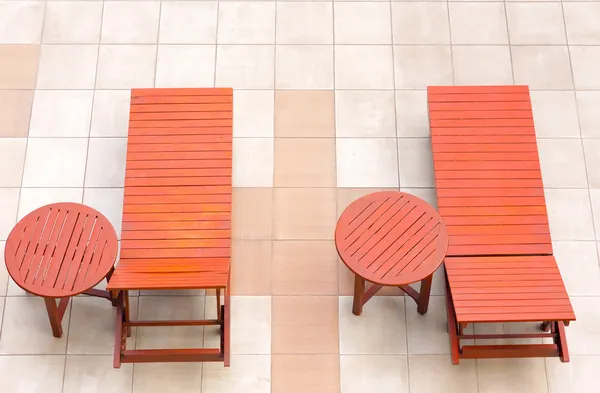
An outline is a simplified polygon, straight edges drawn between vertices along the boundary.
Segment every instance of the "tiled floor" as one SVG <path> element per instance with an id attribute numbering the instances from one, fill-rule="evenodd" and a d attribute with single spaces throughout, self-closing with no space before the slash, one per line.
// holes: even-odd
<path id="1" fill-rule="evenodd" d="M 135 364 L 112 370 L 113 310 L 104 299 L 76 298 L 64 319 L 65 338 L 53 339 L 41 300 L 28 296 L 11 282 L 0 264 L 0 393 L 140 393 L 165 392 L 242 393 L 336 393 L 391 392 L 539 393 L 596 392 L 600 362 L 600 26 L 600 1 L 552 1 L 314 1 L 30 1 L 0 0 L 0 248 L 17 219 L 38 206 L 54 201 L 80 201 L 102 210 L 119 230 L 130 87 L 227 86 L 235 87 L 234 202 L 232 367 L 225 370 L 221 364 Z M 332 239 L 337 216 L 352 199 L 376 189 L 399 188 L 435 201 L 424 89 L 429 84 L 459 84 L 528 84 L 531 89 L 547 202 L 557 258 L 579 320 L 567 329 L 572 360 L 568 365 L 552 359 L 462 361 L 460 366 L 450 365 L 441 276 L 436 276 L 429 314 L 418 316 L 414 303 L 392 290 L 370 301 L 359 318 L 351 314 L 352 275 L 338 262 Z M 214 299 L 195 292 L 162 294 L 143 293 L 132 302 L 141 316 L 189 318 L 214 312 Z M 138 329 L 131 340 L 139 348 L 201 345 L 215 339 L 214 331 L 187 328 Z M 498 332 L 508 327 L 486 327 Z"/>

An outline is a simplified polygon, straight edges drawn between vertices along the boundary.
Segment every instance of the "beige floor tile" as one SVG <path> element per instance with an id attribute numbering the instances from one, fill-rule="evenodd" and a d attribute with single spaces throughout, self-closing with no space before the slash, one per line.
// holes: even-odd
<path id="1" fill-rule="evenodd" d="M 600 17 L 600 4 L 596 3 L 591 3 L 578 2 L 574 3 L 564 3 L 563 8 L 568 41 L 570 45 L 595 45 L 600 44 L 600 28 L 596 22 Z"/>
<path id="2" fill-rule="evenodd" d="M 274 142 L 273 138 L 234 138 L 233 143 L 233 177 L 232 182 L 234 187 L 273 187 L 274 158 Z"/>
<path id="3" fill-rule="evenodd" d="M 362 315 L 357 316 L 352 313 L 352 297 L 339 297 L 340 354 L 347 355 L 360 355 L 364 354 L 375 355 L 394 355 L 407 353 L 407 344 L 405 316 L 405 298 L 400 296 L 377 296 L 370 299 L 363 307 Z"/>
<path id="4" fill-rule="evenodd" d="M 141 320 L 166 320 L 189 319 L 204 319 L 204 297 L 200 296 L 139 296 L 138 317 Z M 203 345 L 203 327 L 193 326 L 186 327 L 156 327 L 138 328 L 136 347 L 140 349 L 183 348 L 201 348 Z"/>
<path id="5" fill-rule="evenodd" d="M 94 93 L 90 137 L 127 137 L 128 133 L 129 120 L 130 100 L 131 92 L 128 90 L 96 90 Z"/>
<path id="6" fill-rule="evenodd" d="M 473 360 L 461 360 L 460 366 L 453 365 L 449 356 L 437 355 L 410 355 L 408 358 L 410 370 L 410 393 L 417 393 L 443 392 L 452 393 L 478 393 L 476 362 Z"/>
<path id="7" fill-rule="evenodd" d="M 275 48 L 271 45 L 218 45 L 217 50 L 216 81 L 216 86 L 223 87 L 232 87 L 235 89 L 274 89 L 275 73 L 274 64 Z"/>
<path id="8" fill-rule="evenodd" d="M 0 45 L 0 89 L 35 89 L 38 70 L 38 61 L 40 54 L 40 49 L 39 45 Z"/>
<path id="9" fill-rule="evenodd" d="M 272 248 L 271 241 L 265 240 L 234 240 L 232 244 L 231 279 L 232 295 L 271 295 L 271 285 Z"/>
<path id="10" fill-rule="evenodd" d="M 0 3 L 0 44 L 36 44 L 41 42 L 42 28 L 44 21 L 44 11 L 45 5 L 43 1 L 21 1 L 17 2 L 4 2 Z"/>
<path id="11" fill-rule="evenodd" d="M 272 358 L 272 393 L 340 393 L 340 359 L 338 355 L 274 355 Z"/>
<path id="12" fill-rule="evenodd" d="M 234 188 L 232 196 L 233 200 L 232 207 L 232 235 L 234 239 L 253 239 L 270 240 L 272 236 L 273 192 L 272 188 Z"/>
<path id="13" fill-rule="evenodd" d="M 554 241 L 567 240 L 594 240 L 594 229 L 589 196 L 587 190 L 567 189 L 546 189 L 545 194 L 549 221 L 552 238 Z"/>
<path id="14" fill-rule="evenodd" d="M 278 45 L 276 49 L 276 63 L 275 67 L 276 77 L 275 87 L 278 89 L 332 89 L 334 81 L 334 61 L 333 46 L 315 45 Z"/>
<path id="15" fill-rule="evenodd" d="M 393 41 L 395 45 L 410 44 L 425 44 L 446 45 L 450 44 L 450 35 L 448 13 L 448 5 L 441 2 L 393 2 L 392 5 Z"/>
<path id="16" fill-rule="evenodd" d="M 394 84 L 393 65 L 394 61 L 391 47 L 382 45 L 336 45 L 335 49 L 335 87 L 339 89 L 392 89 Z"/>
<path id="17" fill-rule="evenodd" d="M 566 91 L 531 91 L 530 94 L 537 138 L 580 138 L 579 122 L 577 110 L 577 105 L 574 92 Z"/>
<path id="18" fill-rule="evenodd" d="M 155 87 L 214 87 L 215 62 L 215 46 L 211 45 L 160 45 L 158 48 Z"/>
<path id="19" fill-rule="evenodd" d="M 336 222 L 335 189 L 324 188 L 302 189 L 280 188 L 274 190 L 273 237 L 278 240 L 320 240 L 333 239 L 334 230 Z"/>
<path id="20" fill-rule="evenodd" d="M 3 297 L 4 292 L 0 292 L 3 295 L 1 296 L 0 297 L 0 334 L 2 331 L 2 325 L 4 310 L 5 298 L 4 295 Z M 0 267 L 0 277 L 0 285 L 4 285 L 1 282 L 5 280 L 6 279 L 2 277 L 5 271 L 6 271 L 4 267 Z M 0 251 L 4 252 L 3 251 L 3 249 L 4 245 L 0 243 Z M 0 286 L 0 291 L 3 289 Z"/>
<path id="21" fill-rule="evenodd" d="M 85 183 L 85 187 L 124 187 L 126 153 L 127 149 L 127 140 L 124 138 L 90 138 L 89 143 Z"/>
<path id="22" fill-rule="evenodd" d="M 390 355 L 381 356 L 367 355 L 342 355 L 340 358 L 341 380 L 341 393 L 360 393 L 368 391 L 376 391 L 382 393 L 409 393 L 409 376 L 407 360 L 406 356 Z"/>
<path id="23" fill-rule="evenodd" d="M 0 187 L 20 187 L 22 179 L 25 156 L 25 152 L 27 140 L 24 138 L 0 138 Z"/>
<path id="24" fill-rule="evenodd" d="M 394 46 L 395 83 L 396 89 L 423 89 L 430 85 L 452 85 L 452 64 L 450 46 Z"/>
<path id="25" fill-rule="evenodd" d="M 429 138 L 402 138 L 398 140 L 398 151 L 400 183 L 401 187 L 434 187 L 433 165 L 433 161 L 431 149 L 431 142 Z"/>
<path id="26" fill-rule="evenodd" d="M 600 298 L 596 297 L 573 297 L 571 300 L 577 320 L 566 328 L 567 339 L 570 353 L 574 355 L 600 355 L 600 340 L 597 339 L 600 335 Z"/>
<path id="27" fill-rule="evenodd" d="M 396 137 L 396 126 L 394 93 L 390 91 L 356 91 L 336 91 L 335 96 L 336 101 L 335 105 L 336 119 L 336 137 Z"/>
<path id="28" fill-rule="evenodd" d="M 585 160 L 587 168 L 588 183 L 591 188 L 600 189 L 600 139 L 583 139 L 583 145 L 585 156 Z"/>
<path id="29" fill-rule="evenodd" d="M 233 137 L 265 137 L 270 138 L 274 137 L 274 92 L 271 90 L 255 91 L 247 90 L 234 90 L 233 133 Z"/>
<path id="30" fill-rule="evenodd" d="M 568 90 L 573 89 L 573 83 L 569 61 L 569 54 L 566 46 L 512 46 L 511 50 L 515 83 L 521 85 L 529 85 L 530 89 L 535 90 Z"/>
<path id="31" fill-rule="evenodd" d="M 383 3 L 351 2 L 353 3 L 334 2 L 335 10 L 335 44 L 392 44 L 391 12 L 390 7 Z"/>
<path id="32" fill-rule="evenodd" d="M 335 157 L 335 138 L 276 138 L 275 143 L 274 187 L 335 187 L 336 182 Z"/>
<path id="33" fill-rule="evenodd" d="M 104 5 L 102 25 L 101 42 L 105 44 L 148 44 L 157 42 L 160 10 L 160 1 L 146 1 L 141 3 L 134 1 L 122 1 L 120 2 L 109 2 Z"/>
<path id="34" fill-rule="evenodd" d="M 67 353 L 71 355 L 105 355 L 113 354 L 115 340 L 114 336 L 115 332 L 115 324 L 114 317 L 116 310 L 108 300 L 100 298 L 95 298 L 87 296 L 80 296 L 72 299 L 70 329 L 67 348 Z M 130 300 L 131 314 L 134 319 L 137 314 L 137 310 L 138 302 L 137 298 L 132 297 Z M 135 332 L 136 328 L 133 328 L 132 336 L 128 340 L 127 344 L 130 349 L 135 348 Z"/>
<path id="35" fill-rule="evenodd" d="M 224 2 L 218 6 L 218 20 L 217 43 L 222 44 L 275 44 L 275 2 L 262 2 Z"/>
<path id="36" fill-rule="evenodd" d="M 114 369 L 112 366 L 112 356 L 84 356 L 75 355 L 71 356 L 67 356 L 66 361 L 63 393 L 130 393 L 132 388 L 133 368 L 133 364 L 122 364 L 120 369 Z"/>
<path id="37" fill-rule="evenodd" d="M 595 228 L 596 236 L 596 241 L 600 240 L 600 189 L 590 189 L 590 196 L 593 214 L 593 219 Z M 600 254 L 600 242 L 599 244 L 599 256 Z"/>
<path id="38" fill-rule="evenodd" d="M 200 392 L 202 387 L 203 363 L 148 363 L 146 364 L 136 364 L 133 373 L 133 393 L 162 393 L 166 392 L 173 393 L 177 393 Z M 223 367 L 221 363 L 214 364 Z"/>
<path id="39" fill-rule="evenodd" d="M 57 1 L 46 4 L 46 12 L 42 39 L 44 43 L 57 43 L 61 44 L 72 43 L 98 43 L 100 40 L 103 6 L 102 2 L 98 1 L 94 1 L 84 2 L 80 1 L 74 2 L 67 2 Z"/>
<path id="40" fill-rule="evenodd" d="M 7 270 L 5 264 L 0 264 L 0 304 L 2 304 L 2 310 L 4 306 L 4 296 L 6 295 L 8 286 L 9 279 L 9 275 Z M 0 255 L 4 256 L 5 241 L 0 241 Z M 0 319 L 0 333 L 1 331 L 1 321 Z M 0 314 L 4 315 L 1 311 Z"/>
<path id="41" fill-rule="evenodd" d="M 215 1 L 205 2 L 173 1 L 163 2 L 161 8 L 160 19 L 159 44 L 213 44 L 216 42 L 218 2 Z"/>
<path id="42" fill-rule="evenodd" d="M 398 166 L 397 145 L 395 139 L 385 138 L 339 138 L 336 143 L 337 177 L 337 187 L 366 187 L 370 188 L 379 187 L 398 187 Z"/>
<path id="43" fill-rule="evenodd" d="M 37 82 L 37 89 L 93 89 L 96 76 L 96 68 L 98 57 L 98 46 L 94 45 L 43 45 L 41 49 Z"/>
<path id="44" fill-rule="evenodd" d="M 337 254 L 333 242 L 329 241 L 274 241 L 273 246 L 272 295 L 338 295 L 338 270 Z"/>
<path id="45" fill-rule="evenodd" d="M 511 44 L 515 45 L 562 45 L 566 44 L 566 37 L 562 11 L 562 5 L 558 3 L 547 3 L 512 3 L 506 4 L 506 9 L 510 40 Z"/>
<path id="46" fill-rule="evenodd" d="M 597 114 L 596 109 L 600 103 L 600 91 L 577 91 L 576 94 L 577 106 L 579 118 L 579 122 L 581 129 L 581 135 L 585 138 L 600 138 L 600 118 Z"/>
<path id="47" fill-rule="evenodd" d="M 0 391 L 15 393 L 62 393 L 65 356 L 2 356 L 0 359 Z M 32 378 L 32 373 L 35 369 L 35 378 Z"/>
<path id="48" fill-rule="evenodd" d="M 333 8 L 332 4 L 321 2 L 283 2 L 277 5 L 276 30 L 276 38 L 277 44 L 333 44 Z"/>
<path id="49" fill-rule="evenodd" d="M 509 46 L 455 46 L 452 47 L 454 74 L 454 78 L 457 85 L 513 85 L 512 66 Z"/>
<path id="50" fill-rule="evenodd" d="M 271 296 L 235 296 L 231 298 L 231 353 L 234 355 L 271 355 Z M 219 348 L 220 337 L 218 326 L 210 326 L 205 328 L 204 335 L 204 347 L 211 348 Z M 216 318 L 216 296 L 206 296 L 206 303 L 205 308 L 206 318 Z"/>
<path id="51" fill-rule="evenodd" d="M 395 95 L 396 105 L 396 128 L 398 137 L 429 137 L 430 133 L 429 124 L 429 118 L 427 108 L 427 94 L 425 90 L 406 90 L 404 91 L 396 91 Z"/>
<path id="52" fill-rule="evenodd" d="M 271 393 L 271 360 L 269 355 L 233 355 L 231 358 L 231 367 L 226 368 L 220 363 L 203 363 L 202 391 L 204 393 Z"/>
<path id="53" fill-rule="evenodd" d="M 272 354 L 337 354 L 339 350 L 338 305 L 338 298 L 334 296 L 274 296 L 272 307 Z"/>
<path id="54" fill-rule="evenodd" d="M 471 333 L 474 331 L 477 334 L 519 334 L 540 333 L 540 322 L 521 322 L 519 323 L 482 323 L 474 324 Z M 478 345 L 515 345 L 538 344 L 542 343 L 544 339 L 536 338 L 532 338 L 518 339 L 511 338 L 507 339 L 483 339 L 474 340 L 474 343 Z"/>
<path id="55" fill-rule="evenodd" d="M 433 206 L 437 209 L 437 196 L 435 188 L 420 188 L 400 187 L 400 191 L 409 193 L 416 196 Z"/>
<path id="56" fill-rule="evenodd" d="M 19 204 L 18 215 L 19 220 L 34 210 L 51 203 L 64 202 L 68 202 L 81 203 L 83 196 L 83 188 L 25 188 L 21 189 Z"/>
<path id="57" fill-rule="evenodd" d="M 275 91 L 275 137 L 335 137 L 334 99 L 334 95 L 333 91 Z"/>
<path id="58" fill-rule="evenodd" d="M 547 392 L 547 382 L 545 376 L 545 372 L 544 359 L 505 359 L 477 360 L 479 391 L 481 393 L 504 393 L 508 392 L 519 393 L 543 393 Z"/>
<path id="59" fill-rule="evenodd" d="M 397 189 L 391 188 L 337 188 L 337 215 L 338 219 L 342 213 L 351 203 L 360 198 L 369 194 L 377 192 L 386 191 L 392 191 Z"/>
<path id="60" fill-rule="evenodd" d="M 354 294 L 355 275 L 338 257 L 338 291 L 340 296 L 353 296 Z M 378 291 L 375 296 L 397 296 L 404 295 L 404 292 L 397 287 L 384 286 Z M 367 283 L 367 287 L 371 284 Z"/>
<path id="61" fill-rule="evenodd" d="M 546 371 L 547 373 L 549 393 L 576 392 L 594 392 L 597 387 L 598 370 L 600 366 L 600 356 L 580 356 L 576 355 L 572 356 L 569 363 L 563 363 L 557 358 L 546 359 Z"/>
<path id="62" fill-rule="evenodd" d="M 23 182 L 23 187 L 83 187 L 85 166 L 88 140 L 84 138 L 34 138 L 28 142 Z"/>
<path id="63" fill-rule="evenodd" d="M 569 295 L 574 296 L 600 296 L 600 267 L 597 250 L 595 242 L 555 242 L 553 245 L 554 251 L 554 255 L 556 259 Z"/>
<path id="64" fill-rule="evenodd" d="M 582 142 L 580 139 L 538 139 L 538 145 L 539 157 L 543 180 L 545 187 L 554 188 L 587 188 L 588 184 L 586 176 L 586 164 L 584 158 Z"/>
<path id="65" fill-rule="evenodd" d="M 96 88 L 101 89 L 119 89 L 142 88 L 149 88 L 154 86 L 156 58 L 157 54 L 157 50 L 156 46 L 150 45 L 104 45 L 100 47 L 98 63 L 98 73 L 96 81 Z"/>
<path id="66" fill-rule="evenodd" d="M 0 90 L 0 137 L 27 137 L 34 92 L 29 90 Z"/>
<path id="67" fill-rule="evenodd" d="M 573 71 L 573 76 L 576 90 L 600 90 L 600 75 L 590 70 L 597 69 L 600 67 L 600 47 L 594 46 L 569 46 Z"/>
<path id="68" fill-rule="evenodd" d="M 406 298 L 407 337 L 409 354 L 449 354 L 450 347 L 447 329 L 446 302 L 444 296 L 431 296 L 428 311 L 425 315 L 418 314 L 416 304 L 411 298 Z"/>
<path id="69" fill-rule="evenodd" d="M 93 91 L 89 90 L 39 90 L 35 92 L 33 104 L 29 134 L 30 137 L 89 137 L 93 96 Z"/>
<path id="70" fill-rule="evenodd" d="M 19 199 L 19 188 L 0 188 L 0 240 L 6 240 L 10 232 L 16 223 L 18 203 Z"/>
<path id="71" fill-rule="evenodd" d="M 59 338 L 53 337 L 45 305 L 43 299 L 38 297 L 6 297 L 3 326 L 0 341 L 0 353 L 5 354 L 64 354 L 66 350 L 69 325 L 70 307 L 67 307 L 62 323 L 63 337 Z"/>
<path id="72" fill-rule="evenodd" d="M 451 2 L 449 5 L 449 13 L 452 44 L 509 44 L 504 5 L 500 2 L 479 3 L 473 2 Z"/>

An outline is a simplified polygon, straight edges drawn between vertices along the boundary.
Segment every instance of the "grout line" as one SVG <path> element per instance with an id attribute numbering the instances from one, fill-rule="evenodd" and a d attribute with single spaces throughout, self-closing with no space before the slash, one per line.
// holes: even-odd
<path id="1" fill-rule="evenodd" d="M 455 70 L 454 61 L 453 46 L 451 28 L 451 21 L 449 7 L 450 9 L 449 3 L 450 2 L 446 1 L 446 14 L 448 23 L 448 27 L 450 55 L 452 74 L 452 85 L 455 86 L 456 84 Z"/>
<path id="2" fill-rule="evenodd" d="M 401 171 L 399 142 L 398 125 L 398 120 L 396 90 L 397 85 L 396 80 L 396 74 L 394 37 L 394 31 L 393 6 L 393 2 L 394 1 L 390 0 L 390 31 L 392 47 L 392 61 L 393 83 L 394 88 L 393 92 L 394 114 L 395 141 L 395 147 L 397 155 L 396 163 L 397 169 L 398 191 L 400 191 L 401 184 L 401 180 L 400 171 Z"/>
<path id="3" fill-rule="evenodd" d="M 503 6 L 505 18 L 505 22 L 507 35 L 509 54 L 510 63 L 511 67 L 511 72 L 512 82 L 514 86 L 515 84 L 514 67 L 512 49 L 513 44 L 511 43 L 510 32 L 509 24 L 508 19 L 508 14 L 506 5 L 506 1 L 503 1 Z"/>

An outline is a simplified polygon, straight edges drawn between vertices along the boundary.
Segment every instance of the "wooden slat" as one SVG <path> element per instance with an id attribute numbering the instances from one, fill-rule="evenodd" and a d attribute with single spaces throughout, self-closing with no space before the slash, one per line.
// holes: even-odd
<path id="1" fill-rule="evenodd" d="M 214 103 L 185 104 L 167 104 L 155 105 L 151 104 L 143 105 L 131 105 L 131 113 L 154 113 L 177 112 L 231 112 L 231 105 L 228 103 Z"/>
<path id="2" fill-rule="evenodd" d="M 525 85 L 475 85 L 473 86 L 429 86 L 427 90 L 429 95 L 440 94 L 483 94 L 487 95 L 504 94 L 527 93 L 527 101 L 528 99 L 529 87 Z M 472 101 L 480 101 L 476 99 Z"/>
<path id="3" fill-rule="evenodd" d="M 484 102 L 429 102 L 429 112 L 442 111 L 472 111 L 479 110 L 477 111 L 514 110 L 531 110 L 531 104 L 526 101 L 502 102 L 491 102 L 488 101 Z"/>
<path id="4" fill-rule="evenodd" d="M 451 110 L 441 111 L 430 111 L 430 120 L 457 119 L 463 120 L 468 119 L 532 119 L 532 115 L 531 110 L 497 110 L 493 111 L 471 110 Z"/>

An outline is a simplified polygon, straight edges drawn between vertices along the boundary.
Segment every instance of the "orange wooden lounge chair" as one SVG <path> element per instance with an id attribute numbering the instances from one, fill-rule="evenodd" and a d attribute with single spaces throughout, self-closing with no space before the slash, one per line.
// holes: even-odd
<path id="1" fill-rule="evenodd" d="M 132 91 L 128 143 L 120 261 L 107 287 L 118 297 L 117 316 L 115 338 L 114 367 L 119 367 L 122 362 L 222 361 L 229 367 L 230 291 L 229 287 L 232 156 L 232 89 L 136 89 Z M 167 321 L 132 320 L 130 316 L 128 290 L 182 290 L 187 289 L 216 289 L 217 312 L 216 319 Z M 128 350 L 126 346 L 126 337 L 134 326 L 200 326 L 219 325 L 221 338 L 219 348 Z M 224 290 L 224 302 L 221 306 L 220 290 Z"/>
<path id="2" fill-rule="evenodd" d="M 553 255 L 528 86 L 479 86 L 475 87 L 428 87 L 428 99 L 432 146 L 439 212 L 448 227 L 449 244 L 445 265 L 447 281 L 447 308 L 452 360 L 457 365 L 460 358 L 535 357 L 558 356 L 563 362 L 569 359 L 564 328 L 575 316 Z M 536 322 L 540 320 L 543 332 L 528 334 L 466 334 L 465 329 L 468 324 L 489 323 Z M 461 345 L 461 340 L 511 339 L 512 338 L 550 338 L 552 343 L 521 345 Z"/>

